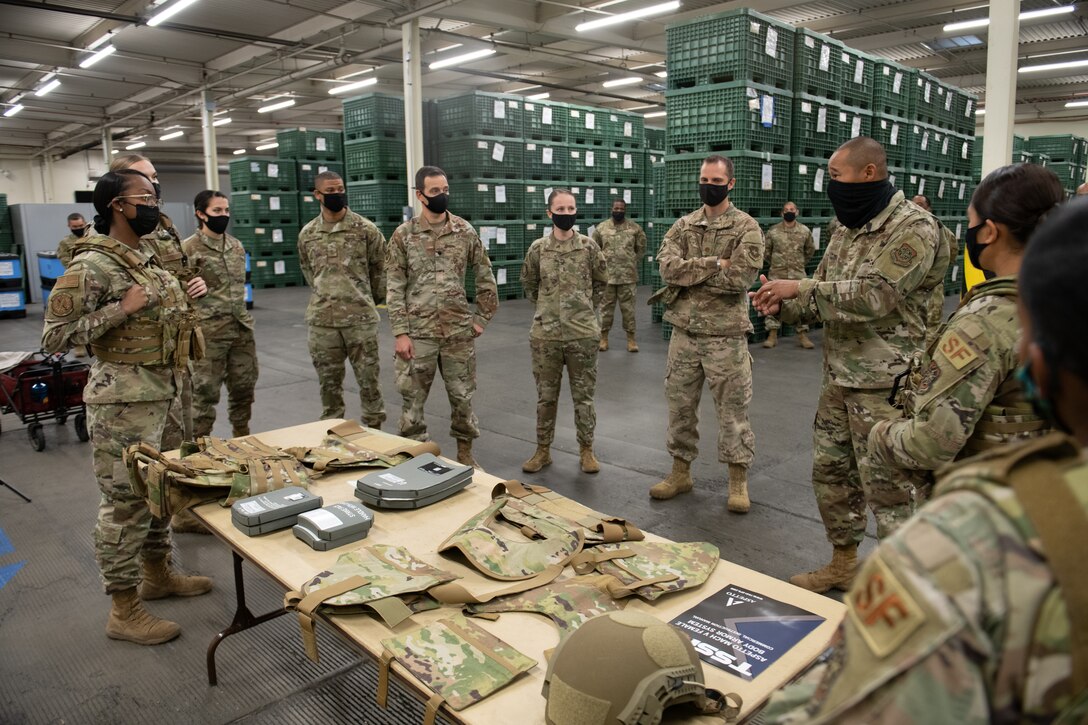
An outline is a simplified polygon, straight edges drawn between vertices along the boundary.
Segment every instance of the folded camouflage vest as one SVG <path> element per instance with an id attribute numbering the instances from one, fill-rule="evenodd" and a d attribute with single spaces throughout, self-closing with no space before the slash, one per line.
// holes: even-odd
<path id="1" fill-rule="evenodd" d="M 616 543 L 624 541 L 642 541 L 645 537 L 638 527 L 621 518 L 607 516 L 586 507 L 543 486 L 524 484 L 516 480 L 510 480 L 495 486 L 492 493 L 492 499 L 504 494 L 535 506 L 554 515 L 572 522 L 582 527 L 586 547 L 604 543 Z M 519 522 L 517 512 L 508 511 L 503 514 L 512 521 Z"/>
<path id="2" fill-rule="evenodd" d="M 519 675 L 535 667 L 538 663 L 459 614 L 403 636 L 382 640 L 384 651 L 381 659 L 376 700 L 381 707 L 386 707 L 390 666 L 394 659 L 423 684 L 437 693 L 427 702 L 423 724 L 433 725 L 443 703 L 458 711 L 482 700 L 511 682 Z M 518 722 L 517 714 L 510 713 L 510 722 Z"/>
<path id="3" fill-rule="evenodd" d="M 631 592 L 614 577 L 606 575 L 591 575 L 587 576 L 576 576 L 550 582 L 542 587 L 516 594 L 497 598 L 489 602 L 467 605 L 463 611 L 470 616 L 478 616 L 489 619 L 506 612 L 522 612 L 540 614 L 552 620 L 564 634 L 577 628 L 590 618 L 612 611 L 623 609 L 627 605 L 623 598 Z"/>
<path id="4" fill-rule="evenodd" d="M 416 558 L 403 547 L 374 544 L 339 556 L 335 564 L 306 581 L 299 590 L 285 594 L 284 607 L 297 613 L 307 654 L 314 662 L 318 661 L 314 615 L 319 608 L 326 614 L 375 613 L 392 629 L 416 612 L 437 608 L 438 604 L 426 591 L 459 578 Z"/>
<path id="5" fill-rule="evenodd" d="M 146 442 L 131 446 L 125 451 L 124 459 L 129 469 L 133 491 L 146 499 L 153 515 L 159 518 L 167 518 L 187 508 L 216 499 L 223 506 L 230 506 L 237 499 L 290 486 L 308 487 L 309 477 L 305 469 L 293 456 L 251 437 L 227 440 L 207 437 L 182 445 L 182 458 L 170 459 Z"/>
<path id="6" fill-rule="evenodd" d="M 693 588 L 705 582 L 719 561 L 719 549 L 712 544 L 703 542 L 682 543 L 668 542 L 633 542 L 625 544 L 607 544 L 584 551 L 573 558 L 571 564 L 579 574 L 588 574 L 594 571 L 613 576 L 623 584 L 624 588 L 610 590 L 617 596 L 636 595 L 648 601 L 652 601 L 667 593 Z"/>
<path id="7" fill-rule="evenodd" d="M 364 428 L 355 421 L 346 421 L 330 429 L 320 444 L 313 447 L 293 447 L 285 450 L 295 456 L 300 462 L 313 469 L 315 478 L 327 470 L 334 471 L 363 467 L 388 468 L 401 464 L 424 452 L 440 455 L 440 448 L 432 442 L 410 442 L 397 446 L 391 452 L 379 453 L 367 447 L 377 442 L 378 436 Z"/>

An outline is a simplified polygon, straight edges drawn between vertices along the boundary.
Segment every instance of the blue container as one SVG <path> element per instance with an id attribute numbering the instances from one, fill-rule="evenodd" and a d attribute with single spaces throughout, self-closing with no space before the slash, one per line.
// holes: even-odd
<path id="1" fill-rule="evenodd" d="M 245 286 L 245 301 L 247 309 L 251 309 L 253 305 L 253 293 L 252 284 L 247 283 Z"/>
<path id="2" fill-rule="evenodd" d="M 26 316 L 25 297 L 22 289 L 0 289 L 0 319 L 9 318 L 21 318 Z M 1 265 L 3 260 L 0 260 Z"/>
<path id="3" fill-rule="evenodd" d="M 42 301 L 44 305 L 47 301 L 58 278 L 64 274 L 65 268 L 55 252 L 50 251 L 48 252 L 38 252 L 38 265 L 42 291 Z"/>
<path id="4" fill-rule="evenodd" d="M 0 288 L 6 287 L 6 283 L 10 284 L 10 280 L 17 280 L 20 288 L 23 274 L 21 260 L 19 256 L 11 253 L 0 253 Z"/>

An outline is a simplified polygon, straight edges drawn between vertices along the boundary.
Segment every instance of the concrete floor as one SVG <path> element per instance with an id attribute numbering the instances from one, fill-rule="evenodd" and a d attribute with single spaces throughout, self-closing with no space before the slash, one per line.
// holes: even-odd
<path id="1" fill-rule="evenodd" d="M 230 639 L 219 649 L 220 687 L 205 683 L 204 652 L 213 635 L 228 624 L 235 610 L 229 550 L 209 536 L 177 535 L 175 558 L 182 568 L 215 576 L 216 588 L 204 598 L 155 602 L 153 611 L 181 623 L 183 636 L 168 645 L 146 648 L 108 640 L 103 633 L 109 602 L 102 594 L 91 541 L 98 496 L 90 464 L 90 446 L 77 440 L 71 425 L 46 424 L 47 450 L 35 453 L 15 415 L 4 415 L 0 447 L 0 477 L 34 499 L 29 505 L 0 487 L 0 722 L 154 722 L 171 723 L 389 721 L 389 713 L 368 714 L 359 708 L 373 698 L 352 694 L 372 689 L 373 669 L 325 633 L 320 666 L 308 663 L 297 644 L 297 627 L 286 617 Z M 726 512 L 725 467 L 715 462 L 716 421 L 707 391 L 701 407 L 702 454 L 693 467 L 696 491 L 668 502 L 651 501 L 646 490 L 667 473 L 672 462 L 663 447 L 666 413 L 662 382 L 667 345 L 644 302 L 651 290 L 639 288 L 639 355 L 625 352 L 619 327 L 613 328 L 613 350 L 600 355 L 598 375 L 596 449 L 603 471 L 593 476 L 580 473 L 570 397 L 561 402 L 552 466 L 533 476 L 519 470 L 535 446 L 535 396 L 527 341 L 531 310 L 527 300 L 506 301 L 478 344 L 479 385 L 475 405 L 482 431 L 474 452 L 488 473 L 544 484 L 601 511 L 625 517 L 641 527 L 675 540 L 707 540 L 719 546 L 724 558 L 779 578 L 821 565 L 830 553 L 810 487 L 811 429 L 821 375 L 821 332 L 812 335 L 818 350 L 804 351 L 789 337 L 774 351 L 753 345 L 755 393 L 750 413 L 756 437 L 756 458 L 750 473 L 753 510 L 742 516 Z M 308 355 L 303 315 L 308 289 L 257 290 L 254 313 L 261 370 L 252 424 L 254 432 L 316 420 L 320 411 L 316 378 Z M 35 304 L 24 320 L 0 320 L 0 350 L 30 350 L 39 347 L 43 311 Z M 438 380 L 427 407 L 431 435 L 448 455 L 456 449 L 448 432 L 449 406 Z M 392 338 L 382 324 L 381 383 L 392 430 L 401 410 L 393 379 Z M 275 609 L 283 597 L 278 585 L 249 568 L 246 588 L 255 613 Z M 357 389 L 349 374 L 345 387 L 349 416 L 359 415 Z M 214 434 L 230 436 L 222 403 Z M 359 701 L 360 707 L 343 712 L 345 699 Z M 862 552 L 875 545 L 870 535 Z"/>

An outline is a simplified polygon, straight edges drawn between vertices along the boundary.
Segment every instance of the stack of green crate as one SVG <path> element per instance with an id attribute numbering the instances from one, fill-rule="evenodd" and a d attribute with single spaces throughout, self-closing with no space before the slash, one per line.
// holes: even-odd
<path id="1" fill-rule="evenodd" d="M 298 163 L 295 159 L 244 157 L 230 162 L 232 234 L 240 240 L 251 258 L 251 282 L 254 289 L 300 286 L 305 283 L 298 264 L 297 240 L 301 222 L 298 187 Z"/>
<path id="2" fill-rule="evenodd" d="M 409 204 L 408 175 L 405 147 L 405 119 L 403 98 L 380 93 L 372 93 L 344 100 L 344 165 L 349 207 L 355 212 L 373 221 L 387 239 L 404 220 L 405 206 Z"/>
<path id="3" fill-rule="evenodd" d="M 1071 134 L 1036 136 L 1028 138 L 1026 147 L 1029 153 L 1035 154 L 1037 158 L 1046 155 L 1046 165 L 1058 176 L 1067 193 L 1073 194 L 1078 186 L 1085 182 L 1088 160 L 1088 140 Z"/>
<path id="4" fill-rule="evenodd" d="M 6 194 L 0 194 L 0 253 L 6 253 L 14 251 L 15 244 L 11 216 Z"/>

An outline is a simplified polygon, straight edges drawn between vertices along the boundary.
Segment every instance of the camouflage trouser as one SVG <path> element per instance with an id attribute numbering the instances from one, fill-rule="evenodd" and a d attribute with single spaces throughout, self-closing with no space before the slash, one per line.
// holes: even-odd
<path id="1" fill-rule="evenodd" d="M 624 330 L 629 333 L 634 333 L 636 329 L 635 314 L 635 299 L 637 284 L 608 284 L 603 295 L 601 323 L 601 329 L 602 337 L 606 337 L 612 326 L 617 298 L 619 304 Z"/>
<path id="2" fill-rule="evenodd" d="M 323 419 L 344 417 L 343 382 L 345 375 L 344 363 L 347 359 L 352 366 L 359 389 L 363 423 L 370 427 L 380 427 L 386 418 L 379 382 L 378 332 L 377 325 L 349 327 L 326 327 L 310 325 L 308 339 L 310 353 L 319 379 Z"/>
<path id="3" fill-rule="evenodd" d="M 178 377 L 178 386 L 177 393 L 167 415 L 161 438 L 161 450 L 167 451 L 180 448 L 182 442 L 185 438 L 185 415 L 191 415 L 192 405 L 191 368 L 182 372 Z M 185 383 L 187 377 L 189 382 Z"/>
<path id="4" fill-rule="evenodd" d="M 451 409 L 450 435 L 457 440 L 470 440 L 479 437 L 478 420 L 472 409 L 472 399 L 476 389 L 476 362 L 474 338 L 470 334 L 442 339 L 413 338 L 414 359 L 406 361 L 398 357 L 395 362 L 396 384 L 404 400 L 399 425 L 399 435 L 423 441 L 429 440 L 424 414 L 424 406 L 436 373 L 440 373 L 444 382 Z"/>
<path id="5" fill-rule="evenodd" d="M 106 591 L 111 594 L 137 586 L 141 580 L 140 559 L 161 557 L 169 554 L 171 546 L 168 522 L 152 516 L 145 499 L 133 493 L 127 468 L 122 459 L 124 448 L 142 441 L 159 448 L 172 400 L 113 404 L 87 404 L 88 424 L 93 451 L 93 466 L 101 494 L 94 537 L 96 556 Z"/>
<path id="6" fill-rule="evenodd" d="M 824 381 L 814 423 L 812 480 L 816 499 L 830 542 L 839 546 L 861 542 L 867 522 L 867 507 L 873 511 L 879 538 L 886 537 L 911 516 L 914 508 L 913 495 L 915 482 L 923 483 L 925 472 L 875 465 L 870 462 L 867 443 L 869 432 L 878 420 L 898 417 L 902 414 L 888 403 L 889 389 L 864 390 L 841 387 Z"/>
<path id="7" fill-rule="evenodd" d="M 228 393 L 228 417 L 233 430 L 248 430 L 258 372 L 258 366 L 253 331 L 232 318 L 223 322 L 217 321 L 204 323 L 206 349 L 204 358 L 194 364 L 193 383 L 193 422 L 194 436 L 205 436 L 211 433 L 216 417 L 216 409 L 224 382 Z"/>
<path id="8" fill-rule="evenodd" d="M 666 445 L 671 457 L 694 461 L 698 453 L 698 411 L 704 380 L 708 383 L 716 408 L 719 428 L 718 441 L 718 461 L 750 465 L 754 457 L 754 434 L 748 418 L 748 407 L 752 397 L 752 364 L 745 336 L 712 336 L 690 335 L 677 326 L 671 336 L 665 374 L 665 392 L 669 410 Z"/>
<path id="9" fill-rule="evenodd" d="M 592 446 L 596 419 L 593 399 L 596 385 L 598 340 L 594 338 L 568 341 L 548 340 L 531 340 L 532 367 L 538 393 L 537 414 L 537 444 L 543 446 L 549 446 L 553 443 L 559 395 L 561 387 L 563 366 L 566 366 L 574 409 L 578 443 L 583 446 Z"/>

